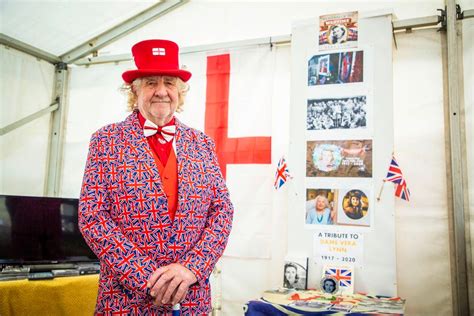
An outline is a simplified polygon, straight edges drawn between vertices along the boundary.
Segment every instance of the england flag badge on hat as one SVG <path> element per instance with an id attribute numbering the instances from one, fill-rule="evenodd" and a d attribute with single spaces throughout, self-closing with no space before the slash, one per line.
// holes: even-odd
<path id="1" fill-rule="evenodd" d="M 152 54 L 156 56 L 160 55 L 162 56 L 166 55 L 166 51 L 165 48 L 152 48 Z"/>

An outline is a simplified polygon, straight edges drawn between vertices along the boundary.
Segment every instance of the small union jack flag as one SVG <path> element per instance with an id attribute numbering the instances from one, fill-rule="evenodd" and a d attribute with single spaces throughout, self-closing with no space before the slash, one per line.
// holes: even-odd
<path id="1" fill-rule="evenodd" d="M 394 156 L 392 156 L 392 158 L 387 175 L 385 179 L 385 181 L 387 181 L 392 182 L 396 184 L 395 195 L 396 196 L 407 201 L 409 201 L 410 196 L 410 192 L 407 186 L 406 180 L 404 178 L 401 170 Z"/>
<path id="2" fill-rule="evenodd" d="M 352 270 L 350 269 L 338 268 L 327 268 L 324 275 L 334 277 L 339 283 L 339 287 L 341 288 L 348 287 L 352 287 Z"/>
<path id="3" fill-rule="evenodd" d="M 410 197 L 410 191 L 407 187 L 406 182 L 403 178 L 402 181 L 398 184 L 396 184 L 396 188 L 395 193 L 396 196 L 407 201 L 409 201 Z"/>
<path id="4" fill-rule="evenodd" d="M 279 189 L 280 188 L 285 184 L 288 179 L 292 179 L 288 169 L 286 161 L 284 157 L 282 157 L 279 161 L 277 166 L 277 170 L 275 176 L 275 180 L 274 185 L 275 189 Z"/>

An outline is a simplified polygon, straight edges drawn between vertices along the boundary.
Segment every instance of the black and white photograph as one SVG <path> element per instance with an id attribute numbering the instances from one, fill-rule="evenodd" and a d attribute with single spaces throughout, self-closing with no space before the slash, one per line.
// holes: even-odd
<path id="1" fill-rule="evenodd" d="M 291 289 L 304 290 L 307 288 L 307 281 L 308 261 L 307 257 L 303 258 L 299 258 L 287 257 L 285 260 L 283 275 L 283 287 L 287 289 Z"/>
<path id="2" fill-rule="evenodd" d="M 322 278 L 320 282 L 321 290 L 326 293 L 330 294 L 334 294 L 338 292 L 339 288 L 338 282 L 337 281 L 334 277 L 330 276 L 326 276 Z"/>
<path id="3" fill-rule="evenodd" d="M 367 127 L 367 96 L 356 96 L 352 97 L 317 99 L 307 99 L 307 130 L 349 129 L 361 129 Z"/>

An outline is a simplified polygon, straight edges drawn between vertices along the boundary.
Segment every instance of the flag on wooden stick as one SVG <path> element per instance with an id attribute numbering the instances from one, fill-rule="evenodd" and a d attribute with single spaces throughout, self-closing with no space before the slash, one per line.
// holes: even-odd
<path id="1" fill-rule="evenodd" d="M 396 196 L 407 201 L 409 201 L 410 196 L 410 192 L 407 186 L 406 180 L 403 176 L 401 169 L 398 164 L 394 156 L 393 155 L 391 161 L 387 175 L 384 181 L 392 182 L 396 185 L 395 192 L 395 196 Z"/>

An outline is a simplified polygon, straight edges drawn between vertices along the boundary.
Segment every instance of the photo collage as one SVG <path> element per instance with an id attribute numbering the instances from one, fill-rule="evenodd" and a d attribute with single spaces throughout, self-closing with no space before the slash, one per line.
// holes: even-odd
<path id="1" fill-rule="evenodd" d="M 317 50 L 308 56 L 307 69 L 306 136 L 306 198 L 305 223 L 307 228 L 323 228 L 319 225 L 366 227 L 370 227 L 373 220 L 372 182 L 373 176 L 373 149 L 370 95 L 371 88 L 366 80 L 367 62 L 364 58 L 365 50 L 358 45 L 358 12 L 339 13 L 319 17 L 319 27 L 316 46 Z"/>

